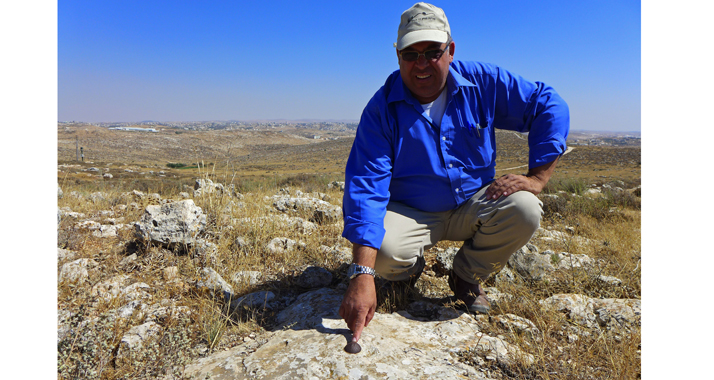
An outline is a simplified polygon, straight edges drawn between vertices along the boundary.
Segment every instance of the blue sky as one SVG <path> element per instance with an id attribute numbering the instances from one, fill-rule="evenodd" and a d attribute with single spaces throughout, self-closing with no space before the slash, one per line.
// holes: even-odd
<path id="1" fill-rule="evenodd" d="M 400 14 L 416 1 L 282 1 L 250 2 L 228 1 L 100 1 L 60 0 L 57 4 L 57 45 L 58 121 L 74 120 L 91 122 L 156 120 L 171 121 L 280 119 L 325 119 L 358 120 L 368 100 L 397 66 L 394 46 Z M 570 105 L 572 129 L 627 131 L 640 131 L 640 1 L 441 1 L 433 3 L 445 9 L 456 45 L 456 59 L 481 61 L 497 64 L 528 79 L 544 82 L 554 87 Z"/>

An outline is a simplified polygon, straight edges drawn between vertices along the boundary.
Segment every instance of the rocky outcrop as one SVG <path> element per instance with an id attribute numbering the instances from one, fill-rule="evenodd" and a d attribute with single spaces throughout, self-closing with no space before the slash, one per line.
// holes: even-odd
<path id="1" fill-rule="evenodd" d="M 641 300 L 637 299 L 596 299 L 578 294 L 558 294 L 541 301 L 541 305 L 560 311 L 577 325 L 592 329 L 597 329 L 601 328 L 609 330 L 629 330 L 635 326 L 640 326 L 641 322 Z"/>
<path id="2" fill-rule="evenodd" d="M 88 280 L 89 276 L 89 270 L 98 266 L 98 263 L 92 259 L 82 258 L 63 265 L 61 268 L 58 282 L 80 282 Z"/>
<path id="3" fill-rule="evenodd" d="M 352 336 L 337 313 L 342 297 L 343 291 L 323 288 L 303 294 L 290 306 L 278 314 L 279 327 L 261 342 L 251 342 L 198 360 L 186 368 L 186 375 L 199 378 L 226 379 L 268 378 L 283 379 L 305 378 L 324 379 L 344 378 L 349 379 L 376 378 L 412 379 L 417 378 L 444 379 L 463 378 L 486 379 L 485 373 L 460 361 L 458 353 L 477 350 L 482 353 L 484 361 L 509 361 L 519 357 L 528 359 L 528 355 L 501 339 L 481 332 L 478 320 L 471 315 L 460 313 L 444 313 L 441 319 L 429 321 L 420 320 L 406 311 L 389 314 L 376 314 L 360 340 L 362 351 L 358 354 L 348 354 L 343 349 Z"/>
<path id="4" fill-rule="evenodd" d="M 553 275 L 557 272 L 561 272 L 571 270 L 578 270 L 591 271 L 601 263 L 584 254 L 574 254 L 566 252 L 562 252 L 556 253 L 551 250 L 545 250 L 541 254 L 535 245 L 529 243 L 514 253 L 508 261 L 508 266 L 523 278 L 528 280 L 537 281 L 554 281 L 558 279 Z M 610 284 L 616 283 L 620 280 L 612 276 L 604 276 L 600 281 Z"/>
<path id="5" fill-rule="evenodd" d="M 220 183 L 215 183 L 210 179 L 196 179 L 194 185 L 193 197 L 199 197 L 208 195 L 212 195 L 221 196 L 226 195 L 240 199 L 243 199 L 243 195 L 237 192 L 233 184 L 226 186 Z"/>
<path id="6" fill-rule="evenodd" d="M 192 199 L 168 203 L 161 205 L 151 205 L 147 207 L 140 221 L 135 224 L 135 233 L 137 238 L 157 244 L 161 244 L 170 247 L 185 245 L 186 246 L 193 245 L 196 241 L 200 233 L 204 231 L 206 224 L 206 217 L 203 213 L 202 209 L 194 204 Z"/>
<path id="7" fill-rule="evenodd" d="M 341 207 L 335 206 L 323 200 L 312 197 L 304 197 L 302 192 L 297 191 L 295 196 L 285 195 L 277 195 L 273 196 L 273 206 L 276 210 L 287 213 L 292 212 L 301 212 L 310 214 L 310 221 L 319 224 L 323 224 L 334 223 L 342 220 L 342 211 Z"/>
<path id="8" fill-rule="evenodd" d="M 343 181 L 333 181 L 327 185 L 328 189 L 338 189 L 343 192 L 344 192 L 345 188 L 345 182 Z"/>

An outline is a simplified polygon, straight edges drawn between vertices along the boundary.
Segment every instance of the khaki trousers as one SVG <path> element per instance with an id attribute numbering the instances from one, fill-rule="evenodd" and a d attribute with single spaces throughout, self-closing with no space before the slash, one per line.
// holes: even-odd
<path id="1" fill-rule="evenodd" d="M 423 252 L 442 240 L 463 241 L 464 243 L 454 258 L 453 267 L 455 272 L 460 278 L 472 283 L 484 280 L 492 273 L 500 271 L 514 252 L 526 244 L 538 228 L 543 213 L 542 203 L 533 193 L 522 191 L 494 200 L 485 199 L 486 185 L 468 201 L 457 209 L 443 212 L 424 212 L 397 202 L 389 202 L 384 222 L 386 233 L 377 255 L 375 269 L 379 275 L 391 281 L 405 280 L 421 272 L 424 266 Z"/>

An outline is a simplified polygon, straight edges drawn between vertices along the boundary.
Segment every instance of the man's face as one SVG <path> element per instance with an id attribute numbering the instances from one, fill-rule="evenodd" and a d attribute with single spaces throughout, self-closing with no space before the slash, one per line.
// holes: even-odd
<path id="1" fill-rule="evenodd" d="M 414 97 L 423 104 L 429 103 L 435 100 L 440 94 L 445 85 L 449 70 L 449 65 L 453 60 L 455 45 L 453 41 L 448 45 L 445 43 L 441 44 L 437 42 L 425 41 L 408 46 L 400 52 L 414 51 L 420 53 L 431 50 L 442 50 L 449 46 L 449 50 L 445 52 L 437 61 L 428 60 L 422 55 L 415 61 L 410 62 L 403 60 L 398 50 L 400 73 L 403 81 Z"/>

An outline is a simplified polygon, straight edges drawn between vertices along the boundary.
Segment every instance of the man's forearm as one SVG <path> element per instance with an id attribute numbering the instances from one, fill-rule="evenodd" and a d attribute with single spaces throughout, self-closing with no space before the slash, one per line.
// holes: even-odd
<path id="1" fill-rule="evenodd" d="M 374 268 L 376 263 L 377 251 L 375 248 L 355 243 L 353 243 L 353 263 L 360 265 L 369 267 Z"/>
<path id="2" fill-rule="evenodd" d="M 558 157 L 551 162 L 534 168 L 530 168 L 526 176 L 536 180 L 541 184 L 541 191 L 545 186 L 548 182 L 552 175 L 559 159 Z"/>

